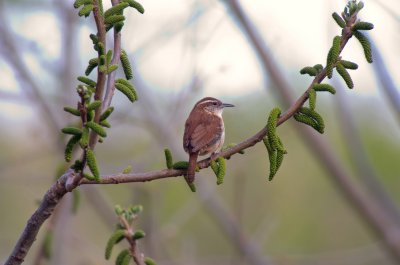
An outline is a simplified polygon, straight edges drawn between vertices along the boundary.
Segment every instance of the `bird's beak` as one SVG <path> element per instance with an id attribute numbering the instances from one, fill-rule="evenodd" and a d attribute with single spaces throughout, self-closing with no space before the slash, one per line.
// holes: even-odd
<path id="1" fill-rule="evenodd" d="M 222 103 L 222 106 L 225 107 L 236 107 L 232 104 L 226 103 Z"/>

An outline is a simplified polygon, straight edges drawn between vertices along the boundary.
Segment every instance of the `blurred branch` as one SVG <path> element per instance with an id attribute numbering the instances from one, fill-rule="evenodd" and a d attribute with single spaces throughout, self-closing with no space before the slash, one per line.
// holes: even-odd
<path id="1" fill-rule="evenodd" d="M 314 136 L 310 131 L 303 127 L 299 129 L 303 139 L 307 141 L 307 145 L 313 150 L 316 157 L 328 170 L 332 178 L 348 200 L 360 214 L 377 236 L 383 239 L 386 246 L 394 258 L 400 261 L 400 229 L 375 202 L 369 198 L 353 183 L 340 162 L 330 149 L 325 142 Z M 263 67 L 276 85 L 285 105 L 292 103 L 291 87 L 285 80 L 278 68 L 265 44 L 256 28 L 248 17 L 240 4 L 237 0 L 227 0 L 226 2 L 244 30 L 261 61 Z M 308 95 L 303 94 L 297 101 L 285 114 L 300 102 Z M 322 76 L 318 75 L 313 82 L 317 79 L 321 81 L 318 77 L 325 77 L 325 68 Z M 342 36 L 342 45 L 346 43 L 348 39 L 343 40 Z"/>
<path id="2" fill-rule="evenodd" d="M 333 78 L 333 84 L 342 92 L 337 95 L 338 97 L 336 101 L 337 107 L 337 112 L 339 116 L 340 129 L 342 134 L 342 138 L 345 142 L 346 150 L 349 154 L 350 159 L 355 166 L 357 175 L 361 177 L 360 179 L 366 186 L 373 195 L 377 201 L 380 201 L 387 212 L 391 214 L 394 220 L 399 224 L 400 220 L 400 212 L 390 196 L 384 188 L 380 181 L 378 176 L 375 170 L 366 156 L 366 152 L 361 142 L 359 133 L 358 132 L 352 116 L 352 112 L 349 106 L 347 98 L 344 94 L 345 88 L 336 78 Z"/>
<path id="3" fill-rule="evenodd" d="M 368 36 L 372 45 L 373 57 L 374 62 L 373 65 L 375 71 L 374 72 L 381 86 L 380 86 L 383 91 L 385 95 L 387 100 L 391 105 L 400 125 L 400 93 L 394 82 L 394 81 L 390 74 L 388 70 L 381 54 L 375 43 L 372 38 Z"/>

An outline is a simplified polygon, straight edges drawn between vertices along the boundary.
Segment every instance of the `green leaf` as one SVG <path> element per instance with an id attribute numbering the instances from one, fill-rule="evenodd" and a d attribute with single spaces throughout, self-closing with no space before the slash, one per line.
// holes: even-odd
<path id="1" fill-rule="evenodd" d="M 352 89 L 354 86 L 354 84 L 350 75 L 346 69 L 342 64 L 338 63 L 336 67 L 336 70 L 343 79 L 348 87 L 348 88 Z"/>
<path id="2" fill-rule="evenodd" d="M 77 135 L 79 135 L 79 137 L 82 133 L 81 129 L 74 127 L 66 127 L 61 130 L 62 132 L 62 133 L 66 134 Z"/>
<path id="3" fill-rule="evenodd" d="M 65 111 L 75 116 L 80 116 L 80 111 L 77 109 L 72 107 L 66 106 L 65 108 L 64 106 L 64 111 Z"/>
<path id="4" fill-rule="evenodd" d="M 318 92 L 322 91 L 326 91 L 332 93 L 330 94 L 335 94 L 336 92 L 335 88 L 332 86 L 328 84 L 324 83 L 320 84 L 315 84 L 313 87 L 314 90 Z"/>
<path id="5" fill-rule="evenodd" d="M 166 165 L 168 169 L 172 169 L 173 167 L 173 160 L 171 151 L 167 148 L 165 149 L 164 150 L 166 162 Z"/>
<path id="6" fill-rule="evenodd" d="M 132 68 L 130 63 L 129 60 L 127 53 L 126 54 L 125 50 L 122 50 L 121 52 L 120 59 L 125 75 L 127 80 L 132 79 L 133 77 Z"/>
<path id="7" fill-rule="evenodd" d="M 123 249 L 118 255 L 116 259 L 115 265 L 128 265 L 131 258 L 131 255 L 129 250 L 127 249 Z"/>
<path id="8" fill-rule="evenodd" d="M 107 260 L 111 257 L 112 251 L 113 248 L 115 244 L 121 240 L 125 235 L 125 230 L 119 229 L 112 234 L 107 243 L 105 253 L 105 259 Z"/>
<path id="9" fill-rule="evenodd" d="M 372 23 L 366 22 L 358 22 L 354 24 L 352 28 L 353 31 L 362 30 L 371 30 L 375 27 L 374 26 Z"/>
<path id="10" fill-rule="evenodd" d="M 94 177 L 96 181 L 99 181 L 100 179 L 100 174 L 97 163 L 96 158 L 93 151 L 91 149 L 87 149 L 86 154 L 86 156 L 87 164 Z"/>
<path id="11" fill-rule="evenodd" d="M 112 107 L 109 107 L 102 113 L 100 117 L 100 121 L 103 121 L 107 119 L 111 114 L 114 111 L 114 107 L 110 106 Z"/>
<path id="12" fill-rule="evenodd" d="M 66 146 L 64 154 L 65 160 L 66 162 L 70 162 L 72 158 L 72 152 L 74 147 L 79 141 L 81 137 L 81 135 L 76 135 L 72 136 L 66 145 Z"/>
<path id="13" fill-rule="evenodd" d="M 129 4 L 125 2 L 122 2 L 110 8 L 104 12 L 104 17 L 106 18 L 110 16 L 115 15 L 121 14 L 121 13 L 125 8 L 129 6 Z"/>
<path id="14" fill-rule="evenodd" d="M 345 22 L 340 15 L 338 15 L 335 11 L 332 15 L 332 16 L 335 21 L 341 28 L 345 28 L 346 27 L 346 23 Z"/>
<path id="15" fill-rule="evenodd" d="M 354 31 L 356 32 L 353 32 L 354 36 L 358 39 L 363 48 L 365 57 L 368 63 L 372 63 L 373 62 L 372 55 L 371 45 L 368 39 L 365 35 L 358 31 Z"/>
<path id="16" fill-rule="evenodd" d="M 146 257 L 144 261 L 146 265 L 156 265 L 156 262 L 152 259 L 150 257 Z"/>
<path id="17" fill-rule="evenodd" d="M 92 121 L 89 122 L 88 121 L 86 125 L 100 136 L 102 137 L 106 137 L 107 135 L 107 134 L 104 128 L 100 125 Z"/>
<path id="18" fill-rule="evenodd" d="M 129 209 L 129 210 L 132 214 L 137 215 L 141 212 L 143 211 L 143 206 L 141 205 L 133 205 L 135 206 L 131 206 Z"/>

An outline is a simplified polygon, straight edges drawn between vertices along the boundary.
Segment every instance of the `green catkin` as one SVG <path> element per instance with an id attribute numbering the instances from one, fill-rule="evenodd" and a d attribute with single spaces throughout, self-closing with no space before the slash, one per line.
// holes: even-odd
<path id="1" fill-rule="evenodd" d="M 129 209 L 132 214 L 137 215 L 141 212 L 143 211 L 143 206 L 141 205 L 133 205 L 135 206 L 131 206 L 130 209 Z"/>
<path id="2" fill-rule="evenodd" d="M 124 22 L 119 22 L 115 24 L 114 27 L 114 28 L 116 32 L 120 32 L 122 29 L 124 25 Z"/>
<path id="3" fill-rule="evenodd" d="M 372 63 L 373 62 L 372 55 L 371 45 L 368 39 L 365 35 L 358 31 L 354 31 L 356 32 L 353 32 L 354 36 L 358 39 L 363 48 L 365 57 L 368 63 Z"/>
<path id="4" fill-rule="evenodd" d="M 210 164 L 211 168 L 216 176 L 217 178 L 218 176 L 219 166 L 216 161 L 211 161 Z"/>
<path id="5" fill-rule="evenodd" d="M 189 165 L 189 162 L 187 161 L 177 161 L 179 162 L 175 162 L 172 166 L 173 169 L 187 169 Z"/>
<path id="6" fill-rule="evenodd" d="M 343 79 L 348 87 L 348 88 L 352 89 L 354 86 L 354 84 L 350 75 L 346 69 L 343 65 L 339 63 L 336 67 L 336 70 L 338 73 Z"/>
<path id="7" fill-rule="evenodd" d="M 118 265 L 128 265 L 131 258 L 130 250 L 126 249 L 120 252 L 117 257 L 116 260 L 115 264 Z"/>
<path id="8" fill-rule="evenodd" d="M 280 114 L 281 114 L 281 110 L 279 108 L 275 108 L 270 112 L 267 123 L 268 136 L 268 140 L 270 141 L 272 149 L 274 150 L 279 149 L 281 148 L 278 142 L 278 138 L 276 132 L 277 121 Z"/>
<path id="9" fill-rule="evenodd" d="M 317 95 L 315 90 L 314 89 L 310 89 L 309 94 L 309 105 L 310 109 L 314 110 L 316 106 L 316 97 Z"/>
<path id="10" fill-rule="evenodd" d="M 107 69 L 107 73 L 109 74 L 114 71 L 118 69 L 118 65 L 116 64 L 112 64 L 110 65 L 109 65 Z"/>
<path id="11" fill-rule="evenodd" d="M 275 168 L 276 173 L 279 169 L 283 161 L 284 155 L 285 153 L 279 150 L 277 150 L 276 155 L 276 163 Z M 272 180 L 274 176 L 273 174 L 271 178 L 271 174 L 270 173 L 269 180 L 269 181 L 273 181 Z"/>
<path id="12" fill-rule="evenodd" d="M 125 174 L 129 174 L 132 170 L 132 166 L 131 165 L 127 166 L 127 167 L 123 169 L 122 173 Z"/>
<path id="13" fill-rule="evenodd" d="M 110 16 L 115 15 L 121 14 L 121 13 L 125 8 L 129 6 L 129 4 L 125 2 L 122 2 L 110 8 L 104 12 L 104 17 L 106 18 Z"/>
<path id="14" fill-rule="evenodd" d="M 306 115 L 297 113 L 293 116 L 296 121 L 306 124 L 313 128 L 317 131 L 322 134 L 323 132 L 317 122 L 312 118 Z"/>
<path id="15" fill-rule="evenodd" d="M 150 257 L 146 257 L 144 261 L 146 265 L 156 265 L 156 262 L 152 259 Z"/>
<path id="16" fill-rule="evenodd" d="M 88 127 L 98 134 L 99 136 L 103 137 L 107 137 L 107 134 L 104 128 L 100 125 L 92 121 L 88 122 L 87 123 L 87 127 Z"/>
<path id="17" fill-rule="evenodd" d="M 119 83 L 120 83 L 130 88 L 132 91 L 135 97 L 135 100 L 138 100 L 138 97 L 135 89 L 133 85 L 128 80 L 121 78 L 119 79 L 118 79 L 114 82 Z"/>
<path id="18" fill-rule="evenodd" d="M 81 135 L 82 133 L 81 129 L 74 127 L 66 127 L 62 129 L 62 131 L 61 129 L 62 133 L 66 134 L 77 135 Z"/>
<path id="19" fill-rule="evenodd" d="M 332 15 L 333 18 L 338 25 L 342 28 L 346 27 L 346 23 L 345 22 L 340 15 L 335 12 Z"/>
<path id="20" fill-rule="evenodd" d="M 106 120 L 104 120 L 99 123 L 102 127 L 111 128 L 111 124 Z"/>
<path id="21" fill-rule="evenodd" d="M 323 68 L 324 67 L 320 64 L 316 64 L 312 67 L 317 70 L 317 73 L 321 72 Z"/>
<path id="22" fill-rule="evenodd" d="M 106 63 L 107 59 L 106 61 L 106 55 L 102 54 L 104 55 L 100 55 L 99 59 L 100 61 L 100 66 L 105 66 L 107 62 Z"/>
<path id="23" fill-rule="evenodd" d="M 78 14 L 79 16 L 83 16 L 87 17 L 93 9 L 93 4 L 87 4 L 89 5 L 84 5 L 82 9 L 80 10 Z"/>
<path id="24" fill-rule="evenodd" d="M 97 67 L 97 63 L 96 65 L 92 64 L 89 64 L 86 69 L 85 71 L 85 75 L 88 76 L 89 76 L 92 71 Z"/>
<path id="25" fill-rule="evenodd" d="M 226 163 L 224 157 L 218 157 L 217 161 L 219 166 L 218 168 L 217 181 L 217 185 L 219 185 L 223 183 L 226 171 Z"/>
<path id="26" fill-rule="evenodd" d="M 111 63 L 112 59 L 112 57 L 113 53 L 111 49 L 109 50 L 108 51 L 106 55 L 106 64 L 109 65 Z"/>
<path id="27" fill-rule="evenodd" d="M 121 92 L 132 102 L 134 102 L 136 100 L 135 95 L 133 91 L 133 90 L 121 83 L 117 83 L 116 81 L 115 86 L 115 88 L 119 90 Z"/>
<path id="28" fill-rule="evenodd" d="M 74 170 L 75 172 L 79 172 L 82 171 L 83 167 L 83 164 L 81 160 L 75 160 L 74 164 L 72 164 L 70 168 Z"/>
<path id="29" fill-rule="evenodd" d="M 81 137 L 81 135 L 76 135 L 72 136 L 66 145 L 65 151 L 64 153 L 64 157 L 66 162 L 70 162 L 72 158 L 72 152 L 74 147 L 79 141 Z"/>
<path id="30" fill-rule="evenodd" d="M 98 181 L 98 179 L 97 179 L 92 175 L 85 173 L 83 173 L 83 177 L 88 180 L 91 181 Z"/>
<path id="31" fill-rule="evenodd" d="M 99 41 L 97 44 L 98 48 L 98 51 L 100 56 L 104 55 L 105 55 L 105 48 L 103 43 Z M 100 64 L 102 64 L 101 62 L 102 58 L 100 57 Z"/>
<path id="32" fill-rule="evenodd" d="M 80 116 L 80 111 L 77 109 L 72 107 L 66 106 L 65 108 L 64 106 L 64 111 L 65 111 L 75 116 Z"/>
<path id="33" fill-rule="evenodd" d="M 300 70 L 300 74 L 307 74 L 311 76 L 316 76 L 318 74 L 318 70 L 313 67 L 308 66 L 306 67 L 305 67 Z"/>
<path id="34" fill-rule="evenodd" d="M 102 15 L 104 14 L 103 4 L 102 0 L 97 0 L 98 5 L 101 16 Z"/>
<path id="35" fill-rule="evenodd" d="M 87 149 L 86 154 L 86 156 L 87 164 L 94 177 L 96 181 L 100 180 L 100 174 L 97 163 L 94 153 L 91 149 Z"/>
<path id="36" fill-rule="evenodd" d="M 114 15 L 112 16 L 106 17 L 104 21 L 105 21 L 106 24 L 113 25 L 116 23 L 120 22 L 125 20 L 125 16 L 123 15 Z"/>
<path id="37" fill-rule="evenodd" d="M 270 171 L 268 179 L 271 181 L 276 174 L 277 170 L 277 151 L 273 151 L 273 152 L 269 154 L 270 167 Z"/>
<path id="38" fill-rule="evenodd" d="M 314 90 L 318 92 L 322 91 L 326 91 L 332 93 L 330 94 L 335 94 L 336 92 L 335 88 L 332 86 L 328 84 L 324 83 L 320 84 L 315 84 L 313 87 Z"/>
<path id="39" fill-rule="evenodd" d="M 133 78 L 132 68 L 130 63 L 129 60 L 128 56 L 125 50 L 122 50 L 121 52 L 120 59 L 125 75 L 127 80 L 129 80 Z"/>
<path id="40" fill-rule="evenodd" d="M 192 192 L 196 192 L 196 188 L 194 183 L 188 183 L 188 185 L 190 189 Z"/>
<path id="41" fill-rule="evenodd" d="M 114 111 L 114 107 L 110 106 L 112 107 L 109 107 L 102 113 L 100 117 L 100 121 L 103 121 L 107 119 L 111 114 Z"/>
<path id="42" fill-rule="evenodd" d="M 139 230 L 135 231 L 135 232 L 132 237 L 133 240 L 138 240 L 145 237 L 146 234 L 145 233 L 143 230 Z"/>
<path id="43" fill-rule="evenodd" d="M 86 127 L 83 127 L 82 131 L 82 135 L 80 139 L 79 143 L 82 149 L 83 148 L 84 148 L 88 146 L 89 142 L 89 128 L 85 126 Z"/>
<path id="44" fill-rule="evenodd" d="M 352 28 L 353 31 L 360 30 L 371 30 L 375 27 L 374 26 L 372 23 L 366 22 L 358 22 L 354 24 Z"/>
<path id="45" fill-rule="evenodd" d="M 143 7 L 140 3 L 133 0 L 123 0 L 123 2 L 127 2 L 130 6 L 136 9 L 139 13 L 143 14 L 145 11 Z"/>
<path id="46" fill-rule="evenodd" d="M 168 149 L 164 149 L 165 157 L 166 161 L 166 165 L 168 169 L 172 169 L 173 165 L 173 160 L 171 151 Z"/>
<path id="47" fill-rule="evenodd" d="M 355 70 L 358 69 L 358 65 L 356 63 L 349 61 L 344 60 L 340 60 L 340 64 L 341 64 L 347 69 Z"/>
<path id="48" fill-rule="evenodd" d="M 85 76 L 79 76 L 77 79 L 83 83 L 84 83 L 90 86 L 95 87 L 96 87 L 96 82 Z"/>
<path id="49" fill-rule="evenodd" d="M 108 260 L 111 256 L 112 250 L 115 244 L 121 240 L 125 235 L 125 231 L 121 229 L 118 229 L 112 234 L 107 243 L 105 253 L 105 259 Z"/>
<path id="50" fill-rule="evenodd" d="M 97 45 L 99 41 L 97 35 L 93 34 L 89 34 L 91 35 L 89 36 L 92 41 L 93 44 L 96 45 Z"/>
<path id="51" fill-rule="evenodd" d="M 325 128 L 324 121 L 321 115 L 319 114 L 315 111 L 305 107 L 302 107 L 299 109 L 300 113 L 304 114 L 310 117 L 316 121 L 318 125 L 319 129 L 318 131 L 321 133 L 323 133 Z"/>
<path id="52" fill-rule="evenodd" d="M 95 111 L 90 111 L 88 112 L 87 113 L 87 121 L 92 121 L 93 120 L 95 115 Z"/>
<path id="53" fill-rule="evenodd" d="M 329 79 L 332 78 L 333 70 L 334 66 L 334 62 L 332 49 L 330 49 L 328 53 L 327 57 L 326 72 L 327 76 Z"/>
<path id="54" fill-rule="evenodd" d="M 101 106 L 102 102 L 103 101 L 97 100 L 96 100 L 92 102 L 87 106 L 87 111 L 90 111 L 95 110 L 99 107 Z"/>
<path id="55" fill-rule="evenodd" d="M 328 51 L 327 62 L 327 67 L 326 65 L 327 71 L 327 75 L 329 79 L 330 77 L 331 79 L 334 66 L 335 65 L 337 60 L 340 53 L 341 36 L 335 36 L 333 40 L 332 46 L 329 52 Z"/>
<path id="56" fill-rule="evenodd" d="M 83 5 L 93 4 L 93 0 L 76 0 L 74 3 L 74 8 L 76 8 L 76 9 Z"/>

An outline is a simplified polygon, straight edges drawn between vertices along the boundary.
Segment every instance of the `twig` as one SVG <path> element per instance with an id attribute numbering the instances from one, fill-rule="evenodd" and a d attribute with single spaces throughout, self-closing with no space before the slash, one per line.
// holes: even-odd
<path id="1" fill-rule="evenodd" d="M 326 144 L 303 127 L 299 127 L 299 131 L 303 139 L 307 141 L 307 145 L 313 150 L 316 157 L 328 170 L 332 178 L 349 201 L 360 214 L 377 236 L 383 239 L 385 245 L 395 259 L 400 261 L 400 230 L 397 226 L 379 206 L 362 192 L 360 188 L 353 183 L 340 163 Z M 237 0 L 227 0 L 226 2 L 240 22 L 260 58 L 265 71 L 269 73 L 271 78 L 278 88 L 283 102 L 287 105 L 292 102 L 291 89 L 288 83 L 284 80 L 283 76 L 279 71 L 264 42 Z M 284 115 L 304 102 L 308 95 L 305 92 L 289 109 Z M 343 32 L 341 50 L 351 36 Z M 320 82 L 326 76 L 325 69 L 313 80 Z"/>

